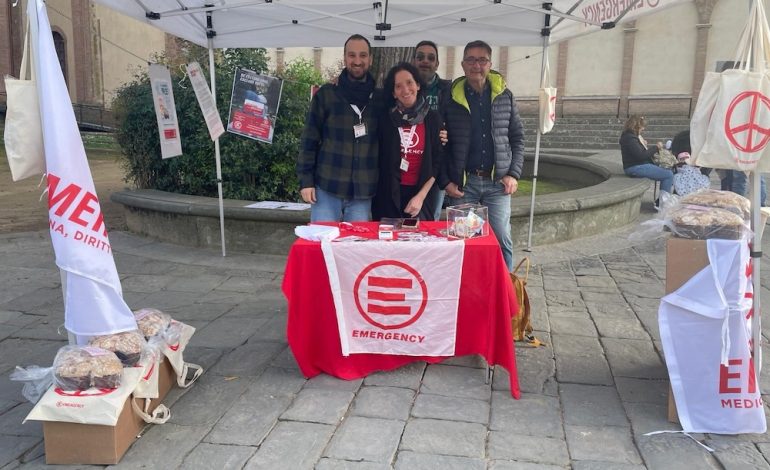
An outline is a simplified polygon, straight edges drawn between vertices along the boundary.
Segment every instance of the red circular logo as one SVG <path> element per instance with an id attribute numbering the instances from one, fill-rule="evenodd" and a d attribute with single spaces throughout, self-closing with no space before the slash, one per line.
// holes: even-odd
<path id="1" fill-rule="evenodd" d="M 770 129 L 759 126 L 760 121 L 765 123 L 768 119 L 760 119 L 760 116 L 769 116 L 770 110 L 770 99 L 759 92 L 753 91 L 746 91 L 737 95 L 729 105 L 726 113 L 724 126 L 726 137 L 739 150 L 748 153 L 754 153 L 763 149 L 770 140 Z M 748 122 L 733 122 L 735 113 L 739 116 L 748 116 Z"/>
<path id="2" fill-rule="evenodd" d="M 61 387 L 56 387 L 54 392 L 61 396 L 81 397 L 100 396 L 109 394 L 115 391 L 116 389 L 101 388 L 99 389 L 95 388 L 91 388 L 86 390 L 66 391 L 60 388 Z"/>
<path id="3" fill-rule="evenodd" d="M 382 260 L 371 264 L 364 268 L 356 279 L 353 290 L 355 302 L 359 312 L 366 321 L 375 326 L 386 330 L 403 328 L 416 322 L 424 311 L 428 300 L 427 287 L 423 278 L 414 268 L 402 262 L 394 260 Z"/>

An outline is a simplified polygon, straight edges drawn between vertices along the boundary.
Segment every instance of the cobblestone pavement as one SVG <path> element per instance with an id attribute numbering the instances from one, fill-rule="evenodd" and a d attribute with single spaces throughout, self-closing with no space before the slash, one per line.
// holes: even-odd
<path id="1" fill-rule="evenodd" d="M 561 245 L 535 247 L 529 285 L 537 336 L 548 344 L 545 348 L 516 350 L 523 398 L 512 400 L 505 371 L 498 368 L 490 385 L 484 383 L 484 364 L 477 356 L 463 357 L 427 366 L 423 362 L 349 382 L 324 375 L 305 381 L 292 358 L 285 339 L 286 304 L 280 290 L 285 257 L 236 254 L 223 259 L 219 253 L 164 244 L 117 231 L 110 235 L 127 302 L 133 308 L 155 306 L 198 328 L 186 353 L 187 360 L 204 365 L 206 372 L 192 388 L 172 390 L 167 400 L 173 415 L 168 424 L 151 426 L 126 454 L 118 468 L 317 469 L 719 469 L 770 468 L 770 438 L 766 435 L 693 435 L 716 450 L 711 454 L 692 440 L 676 433 L 644 437 L 648 431 L 680 428 L 666 421 L 667 380 L 657 323 L 657 307 L 664 288 L 665 266 L 664 240 L 658 239 L 632 246 L 627 240 L 628 229 Z M 44 467 L 41 425 L 36 422 L 20 423 L 31 407 L 20 395 L 21 386 L 7 378 L 14 365 L 50 364 L 56 350 L 66 342 L 56 331 L 63 322 L 60 282 L 46 231 L 0 235 L 0 458 L 0 470 Z M 763 298 L 770 299 L 768 268 L 762 274 Z M 770 389 L 765 366 L 761 380 L 762 390 Z"/>

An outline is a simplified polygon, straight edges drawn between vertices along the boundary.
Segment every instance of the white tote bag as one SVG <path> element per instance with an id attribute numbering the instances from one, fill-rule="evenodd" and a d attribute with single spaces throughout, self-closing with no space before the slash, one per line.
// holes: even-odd
<path id="1" fill-rule="evenodd" d="M 183 357 L 183 353 L 186 347 L 195 331 L 195 327 L 173 320 L 171 326 L 172 327 L 180 328 L 180 335 L 178 341 L 174 344 L 168 344 L 163 348 L 163 353 L 169 360 L 172 367 L 177 375 L 177 383 L 179 387 L 186 388 L 193 384 L 203 372 L 203 367 L 197 364 L 185 362 Z M 188 372 L 191 368 L 194 372 L 188 379 Z"/>
<path id="2" fill-rule="evenodd" d="M 550 83 L 550 73 L 548 59 L 546 54 L 543 79 L 539 91 L 539 124 L 541 134 L 545 134 L 551 131 L 555 123 L 556 113 L 556 106 L 557 88 L 548 86 Z"/>
<path id="3" fill-rule="evenodd" d="M 770 135 L 765 128 L 770 120 L 770 77 L 767 73 L 767 65 L 770 61 L 770 34 L 762 2 L 753 2 L 753 7 L 739 43 L 735 61 L 741 67 L 718 73 L 707 73 L 691 122 L 692 164 L 698 166 L 749 171 L 758 170 L 767 172 L 770 168 L 770 148 Z"/>
<path id="4" fill-rule="evenodd" d="M 19 80 L 9 76 L 5 76 L 5 87 L 7 95 L 7 107 L 3 139 L 13 181 L 18 181 L 29 177 L 44 174 L 46 169 L 38 98 L 35 80 L 29 36 L 29 23 L 27 25 Z"/>

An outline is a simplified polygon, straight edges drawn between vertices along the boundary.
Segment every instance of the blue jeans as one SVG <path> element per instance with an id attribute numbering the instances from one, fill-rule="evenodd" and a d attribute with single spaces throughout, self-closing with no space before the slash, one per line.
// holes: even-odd
<path id="1" fill-rule="evenodd" d="M 731 190 L 736 193 L 751 199 L 751 195 L 747 193 L 747 177 L 745 173 L 741 171 L 736 171 L 732 170 L 732 181 Z M 761 206 L 765 206 L 766 202 L 767 192 L 766 182 L 764 177 L 761 177 L 761 186 L 760 190 L 761 194 Z"/>
<path id="2" fill-rule="evenodd" d="M 346 222 L 365 221 L 370 221 L 371 199 L 343 199 L 329 193 L 317 187 L 316 188 L 316 202 L 311 205 L 311 222 L 346 221 Z"/>
<path id="3" fill-rule="evenodd" d="M 501 248 L 503 257 L 509 271 L 513 270 L 513 249 L 510 220 L 511 212 L 511 195 L 504 194 L 504 185 L 500 182 L 496 182 L 491 179 L 468 174 L 463 191 L 465 195 L 461 198 L 450 198 L 450 204 L 455 205 L 470 203 L 480 204 L 487 207 L 489 222 Z"/>
<path id="4" fill-rule="evenodd" d="M 434 216 L 433 220 L 437 221 L 441 220 L 441 214 L 443 203 L 445 196 L 445 190 L 437 190 L 434 194 L 434 203 L 433 207 L 435 208 L 434 212 Z"/>
<path id="5" fill-rule="evenodd" d="M 625 174 L 631 177 L 638 178 L 646 178 L 657 181 L 660 181 L 660 190 L 671 193 L 673 182 L 673 173 L 670 169 L 665 169 L 651 163 L 646 164 L 636 165 L 624 170 Z"/>

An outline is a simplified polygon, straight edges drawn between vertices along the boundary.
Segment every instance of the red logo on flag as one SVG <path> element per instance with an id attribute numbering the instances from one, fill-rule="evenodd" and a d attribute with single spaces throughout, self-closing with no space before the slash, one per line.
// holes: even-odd
<path id="1" fill-rule="evenodd" d="M 553 106 L 553 111 L 549 114 L 549 118 L 551 122 L 555 122 L 556 115 L 555 112 L 555 107 L 557 98 L 558 97 L 554 96 L 550 98 L 550 101 L 552 108 Z"/>
<path id="2" fill-rule="evenodd" d="M 739 94 L 734 98 L 727 109 L 724 126 L 726 136 L 733 145 L 740 150 L 747 153 L 754 153 L 763 149 L 770 140 L 770 129 L 759 126 L 760 114 L 765 115 L 770 111 L 770 99 L 759 92 L 747 91 Z M 748 122 L 732 124 L 733 114 L 737 112 L 738 116 L 748 116 Z M 764 109 L 759 109 L 761 104 Z"/>
<path id="3" fill-rule="evenodd" d="M 423 278 L 415 269 L 405 263 L 393 260 L 382 260 L 371 264 L 364 268 L 356 279 L 353 290 L 355 302 L 359 312 L 368 323 L 383 329 L 399 329 L 412 324 L 417 321 L 424 311 L 428 300 L 427 287 Z"/>
<path id="4" fill-rule="evenodd" d="M 109 394 L 115 391 L 117 389 L 99 388 L 101 389 L 91 388 L 86 390 L 66 391 L 60 388 L 61 387 L 56 387 L 54 392 L 61 396 L 84 397 L 96 396 L 100 396 Z"/>

